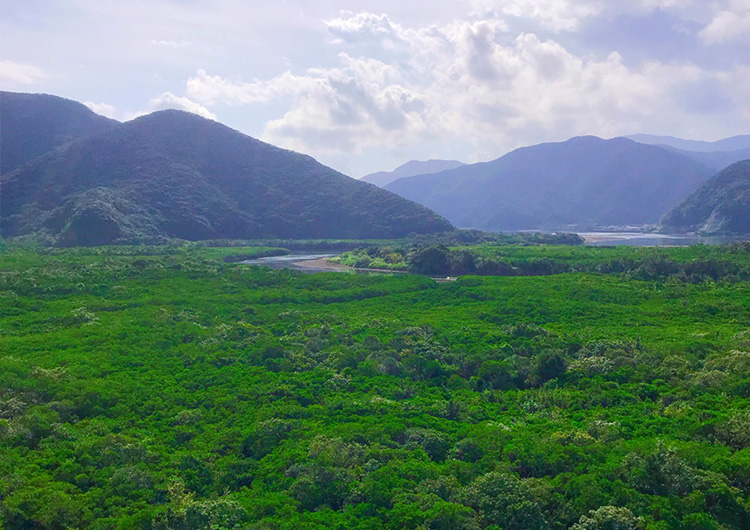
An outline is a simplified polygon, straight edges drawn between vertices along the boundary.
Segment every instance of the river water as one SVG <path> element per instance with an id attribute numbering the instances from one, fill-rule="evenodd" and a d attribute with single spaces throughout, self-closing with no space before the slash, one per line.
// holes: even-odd
<path id="1" fill-rule="evenodd" d="M 654 233 L 626 232 L 582 232 L 577 234 L 585 239 L 585 244 L 593 246 L 685 246 L 696 244 L 706 244 L 713 245 L 729 243 L 744 240 L 748 238 L 734 237 L 708 237 L 664 234 Z"/>
<path id="2" fill-rule="evenodd" d="M 326 263 L 327 258 L 333 257 L 339 254 L 330 253 L 326 254 L 318 253 L 310 253 L 298 252 L 280 256 L 273 256 L 247 260 L 240 262 L 243 264 L 256 265 L 269 267 L 273 269 L 283 269 L 288 268 L 302 271 L 306 273 L 325 272 L 333 271 L 340 272 L 345 272 L 347 271 L 339 266 Z"/>
<path id="3" fill-rule="evenodd" d="M 713 237 L 705 237 L 633 232 L 582 232 L 578 234 L 584 238 L 586 246 L 686 246 L 696 244 L 723 244 L 744 239 L 743 238 Z M 394 274 L 390 271 L 356 270 L 336 264 L 328 263 L 327 258 L 334 257 L 339 253 L 296 252 L 288 255 L 266 257 L 242 261 L 243 264 L 264 266 L 276 269 L 294 269 L 306 273 L 331 272 L 367 274 Z"/>

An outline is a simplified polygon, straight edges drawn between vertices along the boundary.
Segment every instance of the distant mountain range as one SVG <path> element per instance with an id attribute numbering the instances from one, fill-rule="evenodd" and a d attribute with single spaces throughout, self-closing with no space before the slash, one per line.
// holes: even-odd
<path id="1" fill-rule="evenodd" d="M 243 239 L 269 237 L 290 238 L 387 238 L 451 230 L 451 224 L 426 208 L 370 184 L 357 181 L 323 165 L 308 156 L 271 146 L 210 120 L 180 111 L 161 111 L 123 124 L 102 118 L 79 103 L 47 95 L 16 94 L 0 92 L 3 124 L 0 157 L 3 161 L 3 172 L 0 178 L 0 227 L 4 236 L 35 235 L 60 245 L 85 245 L 131 242 L 153 242 L 175 237 L 193 240 L 228 238 Z"/>
<path id="2" fill-rule="evenodd" d="M 683 202 L 667 213 L 661 221 L 661 226 L 664 231 L 687 232 L 695 232 L 703 234 L 750 234 L 750 159 L 731 165 L 710 179 Z"/>
<path id="3" fill-rule="evenodd" d="M 641 143 L 659 146 L 676 152 L 718 171 L 727 167 L 735 162 L 750 159 L 750 135 L 736 136 L 713 142 L 686 140 L 669 136 L 658 136 L 642 134 L 627 137 Z"/>
<path id="4" fill-rule="evenodd" d="M 381 171 L 364 176 L 360 180 L 382 187 L 398 179 L 418 175 L 433 174 L 459 167 L 465 164 L 461 162 L 452 160 L 429 160 L 425 161 L 410 161 L 400 166 L 393 171 L 389 172 Z"/>
<path id="5" fill-rule="evenodd" d="M 750 135 L 740 135 L 712 142 L 689 140 L 668 136 L 661 136 L 645 134 L 637 134 L 626 137 L 637 142 L 650 145 L 668 146 L 685 151 L 700 152 L 706 153 L 720 151 L 732 151 L 750 149 Z"/>
<path id="6" fill-rule="evenodd" d="M 494 161 L 464 166 L 434 175 L 422 175 L 398 179 L 385 188 L 433 209 L 459 227 L 489 230 L 590 229 L 599 227 L 656 224 L 664 213 L 682 201 L 713 174 L 714 170 L 683 155 L 657 146 L 646 145 L 624 138 L 605 140 L 594 137 L 578 137 L 565 142 L 544 144 L 518 149 Z"/>

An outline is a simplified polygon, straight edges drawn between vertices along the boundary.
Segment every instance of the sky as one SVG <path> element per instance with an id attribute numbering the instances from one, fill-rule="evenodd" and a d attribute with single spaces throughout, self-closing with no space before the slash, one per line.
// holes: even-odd
<path id="1" fill-rule="evenodd" d="M 176 108 L 200 114 L 267 142 L 311 155 L 321 162 L 354 177 L 393 168 L 409 160 L 439 158 L 475 162 L 495 159 L 514 148 L 581 135 L 608 137 L 638 133 L 662 134 L 707 141 L 750 132 L 750 0 L 383 0 L 0 0 L 0 90 L 48 93 L 80 101 L 98 113 L 123 121 L 157 110 Z"/>

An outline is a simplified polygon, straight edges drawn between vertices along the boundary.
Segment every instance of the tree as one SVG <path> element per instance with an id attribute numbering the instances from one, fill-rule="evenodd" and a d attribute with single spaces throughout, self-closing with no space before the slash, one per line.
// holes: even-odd
<path id="1" fill-rule="evenodd" d="M 581 516 L 579 522 L 573 525 L 570 530 L 637 530 L 641 524 L 641 520 L 635 516 L 628 508 L 621 508 L 613 506 L 604 506 L 592 511 L 587 515 Z"/>

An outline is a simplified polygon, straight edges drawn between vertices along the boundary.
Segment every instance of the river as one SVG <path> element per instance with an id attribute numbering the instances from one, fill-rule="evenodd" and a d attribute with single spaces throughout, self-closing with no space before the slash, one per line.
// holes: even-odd
<path id="1" fill-rule="evenodd" d="M 702 244 L 715 245 L 729 243 L 748 239 L 739 237 L 709 237 L 665 234 L 655 233 L 627 232 L 581 232 L 577 234 L 585 239 L 585 245 L 596 246 L 686 246 L 696 244 Z"/>

